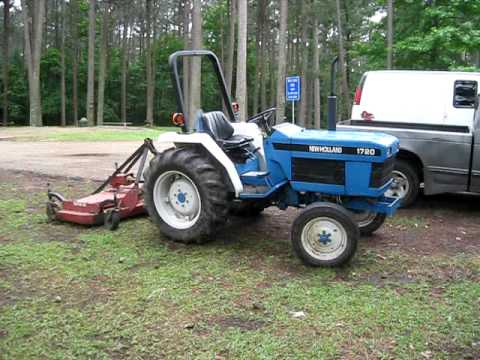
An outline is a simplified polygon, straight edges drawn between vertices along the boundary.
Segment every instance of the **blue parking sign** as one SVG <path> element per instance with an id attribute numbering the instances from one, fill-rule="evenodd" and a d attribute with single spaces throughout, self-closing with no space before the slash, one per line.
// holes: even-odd
<path id="1" fill-rule="evenodd" d="M 289 101 L 299 101 L 301 96 L 301 85 L 300 76 L 294 76 L 290 77 L 286 77 L 286 84 L 285 88 L 286 94 L 286 100 Z"/>

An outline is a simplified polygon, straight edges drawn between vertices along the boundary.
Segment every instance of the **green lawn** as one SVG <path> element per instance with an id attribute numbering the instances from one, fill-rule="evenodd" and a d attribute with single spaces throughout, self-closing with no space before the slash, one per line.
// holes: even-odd
<path id="1" fill-rule="evenodd" d="M 54 133 L 47 135 L 46 139 L 54 141 L 131 141 L 142 140 L 146 138 L 150 138 L 155 139 L 161 133 L 169 131 L 178 131 L 178 129 L 170 127 L 157 127 L 150 129 L 137 129 L 133 130 L 125 129 L 120 129 L 92 128 L 91 131 L 85 132 L 78 132 L 74 131 L 61 133 Z"/>
<path id="2" fill-rule="evenodd" d="M 21 177 L 14 187 L 0 176 L 0 247 L 0 359 L 93 359 L 126 358 L 137 359 L 178 358 L 207 359 L 307 359 L 362 358 L 428 359 L 475 358 L 480 350 L 480 312 L 479 257 L 471 255 L 412 256 L 393 249 L 382 256 L 363 241 L 352 264 L 340 270 L 306 268 L 292 255 L 288 238 L 273 239 L 258 230 L 262 221 L 276 222 L 267 215 L 259 222 L 243 222 L 220 234 L 219 239 L 204 246 L 180 246 L 163 239 L 146 217 L 123 222 L 116 233 L 101 228 L 86 228 L 62 224 L 46 224 L 43 214 L 44 193 L 28 188 Z M 71 194 L 73 184 L 58 183 L 56 187 Z M 296 319 L 292 313 L 304 311 L 305 317 Z"/>
<path id="3" fill-rule="evenodd" d="M 161 133 L 169 131 L 179 131 L 179 129 L 174 127 L 135 128 L 107 127 L 74 128 L 72 127 L 63 128 L 57 127 L 29 128 L 9 128 L 2 132 L 4 136 L 9 136 L 17 141 L 133 141 L 142 140 L 148 137 L 154 139 Z"/>

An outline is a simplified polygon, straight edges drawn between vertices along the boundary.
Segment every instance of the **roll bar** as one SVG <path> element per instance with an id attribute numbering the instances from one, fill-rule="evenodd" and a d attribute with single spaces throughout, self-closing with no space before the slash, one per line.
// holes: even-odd
<path id="1" fill-rule="evenodd" d="M 189 124 L 188 114 L 184 111 L 185 106 L 183 93 L 178 70 L 178 63 L 180 58 L 187 57 L 207 57 L 213 65 L 214 69 L 220 88 L 224 102 L 224 104 L 231 122 L 235 122 L 235 118 L 233 110 L 230 96 L 227 89 L 223 73 L 219 59 L 212 51 L 206 50 L 181 50 L 183 51 L 178 51 L 170 55 L 169 60 L 169 65 L 171 69 L 172 82 L 176 93 L 177 105 L 177 112 L 183 113 L 185 121 L 182 127 L 182 132 L 189 132 L 188 124 Z"/>

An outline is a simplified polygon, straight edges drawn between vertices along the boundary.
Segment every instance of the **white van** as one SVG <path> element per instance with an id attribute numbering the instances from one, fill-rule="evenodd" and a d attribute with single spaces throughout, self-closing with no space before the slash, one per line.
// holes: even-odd
<path id="1" fill-rule="evenodd" d="M 364 74 L 359 85 L 356 90 L 352 112 L 352 120 L 399 122 L 421 124 L 467 126 L 471 129 L 474 116 L 475 103 L 479 89 L 480 73 L 468 72 L 414 71 L 372 71 Z"/>

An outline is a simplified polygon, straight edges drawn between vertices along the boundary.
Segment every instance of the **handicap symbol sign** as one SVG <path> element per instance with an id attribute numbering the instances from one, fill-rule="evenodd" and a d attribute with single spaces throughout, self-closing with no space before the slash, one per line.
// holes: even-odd
<path id="1" fill-rule="evenodd" d="M 286 100 L 289 101 L 298 101 L 300 100 L 301 92 L 301 85 L 300 76 L 293 76 L 291 77 L 287 77 L 286 80 L 286 84 L 285 88 L 286 94 Z"/>

